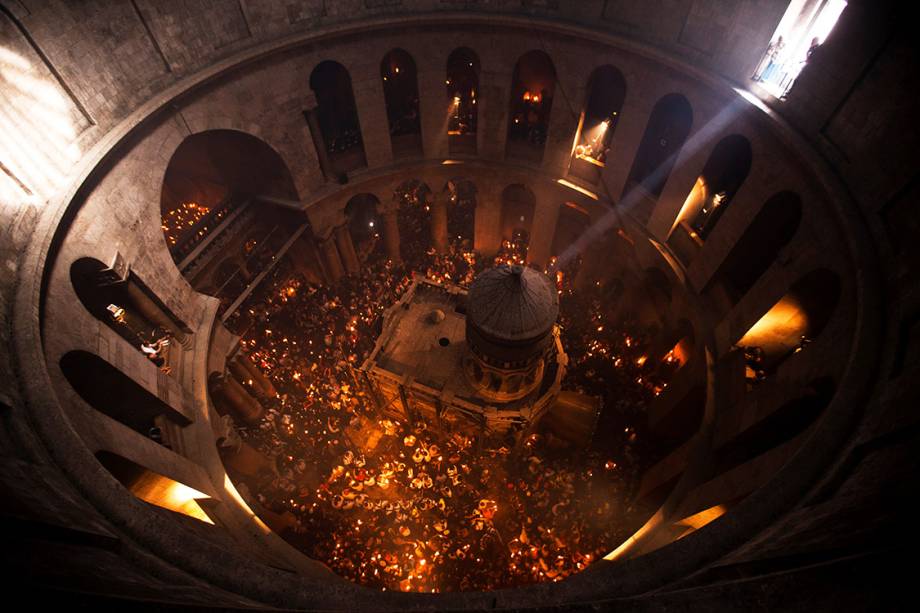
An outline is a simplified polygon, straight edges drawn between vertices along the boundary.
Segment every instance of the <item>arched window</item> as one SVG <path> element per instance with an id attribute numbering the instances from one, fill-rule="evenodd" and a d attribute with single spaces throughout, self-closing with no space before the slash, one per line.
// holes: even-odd
<path id="1" fill-rule="evenodd" d="M 450 240 L 459 246 L 472 249 L 475 229 L 475 217 L 477 202 L 476 198 L 477 190 L 474 182 L 464 179 L 456 178 L 447 181 L 448 201 L 448 233 Z"/>
<path id="2" fill-rule="evenodd" d="M 690 131 L 693 119 L 691 106 L 685 97 L 674 92 L 663 97 L 658 101 L 653 109 L 628 177 L 624 194 L 637 186 L 641 186 L 647 193 L 656 198 L 660 195 L 680 151 Z"/>
<path id="3" fill-rule="evenodd" d="M 401 49 L 393 49 L 384 56 L 380 67 L 393 154 L 397 158 L 421 154 L 422 150 L 417 74 L 415 62 L 409 53 Z"/>
<path id="4" fill-rule="evenodd" d="M 162 425 L 160 419 L 166 419 L 180 426 L 185 426 L 191 423 L 187 417 L 164 402 L 158 397 L 100 357 L 85 351 L 76 350 L 66 353 L 60 360 L 61 371 L 73 389 L 89 406 L 144 436 L 150 436 L 153 429 Z"/>
<path id="5" fill-rule="evenodd" d="M 752 151 L 748 139 L 739 135 L 731 135 L 722 139 L 714 148 L 694 186 L 685 201 L 675 221 L 675 225 L 683 221 L 688 222 L 692 231 L 702 240 L 706 239 L 748 175 L 752 164 Z"/>
<path id="6" fill-rule="evenodd" d="M 343 173 L 367 166 L 357 109 L 349 73 L 341 64 L 328 60 L 318 64 L 311 74 L 309 83 L 316 96 L 317 107 L 315 110 L 326 154 L 332 166 L 331 171 L 335 173 Z"/>
<path id="7" fill-rule="evenodd" d="M 800 396 L 786 403 L 755 424 L 716 449 L 714 453 L 714 473 L 720 474 L 749 461 L 797 437 L 814 423 L 833 398 L 835 387 L 833 380 L 828 377 L 822 377 L 811 382 Z"/>
<path id="8" fill-rule="evenodd" d="M 744 352 L 747 366 L 746 378 L 751 384 L 755 384 L 773 373 L 787 359 L 802 350 L 819 336 L 832 316 L 840 297 L 841 288 L 839 279 L 835 272 L 825 269 L 818 269 L 807 274 L 792 285 L 787 293 L 764 314 L 737 342 L 736 346 Z"/>
<path id="9" fill-rule="evenodd" d="M 552 243 L 551 250 L 552 256 L 545 272 L 555 279 L 558 288 L 562 288 L 564 283 L 573 283 L 579 270 L 582 262 L 582 254 L 573 252 L 576 241 L 590 228 L 591 220 L 588 211 L 573 202 L 565 202 L 560 208 Z M 561 261 L 559 256 L 564 256 Z"/>
<path id="10" fill-rule="evenodd" d="M 348 221 L 350 234 L 360 261 L 366 261 L 372 254 L 383 253 L 383 243 L 380 239 L 382 229 L 379 214 L 379 200 L 373 194 L 364 193 L 353 196 L 346 205 L 345 211 Z"/>
<path id="11" fill-rule="evenodd" d="M 506 154 L 512 158 L 539 164 L 543 157 L 555 87 L 556 75 L 552 61 L 544 51 L 534 50 L 522 55 L 515 66 L 512 78 L 507 148 Z"/>
<path id="12" fill-rule="evenodd" d="M 161 341 L 171 335 L 182 341 L 189 330 L 130 270 L 123 276 L 96 259 L 90 258 L 80 258 L 72 263 L 70 270 L 71 283 L 78 298 L 89 313 L 131 344 L 136 350 L 149 356 L 159 367 L 166 364 L 171 345 Z"/>
<path id="13" fill-rule="evenodd" d="M 266 196 L 295 201 L 299 199 L 290 171 L 281 156 L 269 145 L 257 137 L 234 130 L 209 130 L 186 137 L 173 154 L 166 169 L 161 195 L 162 228 L 173 260 L 179 265 L 246 201 L 255 196 Z"/>
<path id="14" fill-rule="evenodd" d="M 475 155 L 477 151 L 476 140 L 478 112 L 477 100 L 479 89 L 479 80 L 480 64 L 477 55 L 470 49 L 463 47 L 453 50 L 448 58 L 446 68 L 446 81 L 449 110 L 448 115 L 448 149 L 450 154 L 455 155 L 460 154 Z"/>
<path id="15" fill-rule="evenodd" d="M 411 263 L 421 263 L 427 252 L 432 246 L 431 216 L 430 203 L 431 190 L 425 183 L 416 179 L 412 179 L 404 182 L 397 187 L 394 196 L 397 202 L 397 219 L 400 241 L 400 257 L 405 261 Z"/>
<path id="16" fill-rule="evenodd" d="M 502 254 L 509 263 L 523 264 L 526 260 L 536 203 L 536 197 L 528 187 L 520 184 L 514 184 L 506 187 L 502 193 L 501 226 L 502 248 Z"/>
<path id="17" fill-rule="evenodd" d="M 716 303 L 727 302 L 729 306 L 736 304 L 750 289 L 775 260 L 780 251 L 793 237 L 797 231 L 801 220 L 802 206 L 800 197 L 793 192 L 784 191 L 771 196 L 755 216 L 718 269 L 704 291 L 715 299 Z M 719 293 L 725 293 L 724 299 L 720 299 Z"/>
<path id="18" fill-rule="evenodd" d="M 605 165 L 608 149 L 619 119 L 619 115 L 625 98 L 626 88 L 625 80 L 621 72 L 613 66 L 607 65 L 596 68 L 589 79 L 587 100 L 581 118 L 569 173 L 591 183 L 595 183 L 600 179 L 601 170 Z"/>

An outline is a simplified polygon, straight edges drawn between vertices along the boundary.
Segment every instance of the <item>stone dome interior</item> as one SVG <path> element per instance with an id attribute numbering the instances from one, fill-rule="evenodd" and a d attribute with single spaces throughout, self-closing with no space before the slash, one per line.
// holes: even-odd
<path id="1" fill-rule="evenodd" d="M 896 609 L 904 606 L 904 558 L 914 541 L 902 527 L 917 498 L 916 372 L 920 365 L 917 240 L 918 59 L 900 2 L 863 0 L 706 2 L 396 0 L 77 3 L 25 1 L 0 3 L 0 250 L 0 419 L 4 568 L 13 588 L 39 604 L 242 610 L 452 610 L 566 608 Z"/>

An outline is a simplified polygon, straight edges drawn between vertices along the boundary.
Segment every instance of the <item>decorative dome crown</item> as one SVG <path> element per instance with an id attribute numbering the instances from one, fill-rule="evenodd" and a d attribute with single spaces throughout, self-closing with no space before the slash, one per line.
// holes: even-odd
<path id="1" fill-rule="evenodd" d="M 550 332 L 558 316 L 559 310 L 558 295 L 549 278 L 540 272 L 518 265 L 502 265 L 483 272 L 475 279 L 469 291 L 467 313 L 468 322 L 480 331 L 493 339 L 517 343 L 545 336 Z"/>

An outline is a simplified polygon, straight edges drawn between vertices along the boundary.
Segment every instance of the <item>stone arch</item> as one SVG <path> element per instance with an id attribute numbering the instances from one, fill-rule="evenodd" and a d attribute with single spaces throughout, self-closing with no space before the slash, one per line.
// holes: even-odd
<path id="1" fill-rule="evenodd" d="M 299 201 L 299 196 L 288 166 L 278 153 L 261 138 L 235 130 L 217 129 L 197 133 L 185 138 L 174 151 L 167 166 L 161 189 L 161 216 L 164 235 L 171 254 L 177 264 L 193 251 L 211 231 L 246 201 L 256 196 L 266 196 L 277 199 Z"/>
<path id="2" fill-rule="evenodd" d="M 837 273 L 821 267 L 806 274 L 794 283 L 784 295 L 737 341 L 736 345 L 744 350 L 748 360 L 748 366 L 756 380 L 772 373 L 788 358 L 801 351 L 811 342 L 818 338 L 834 313 L 841 295 L 841 284 Z"/>
<path id="3" fill-rule="evenodd" d="M 159 418 L 163 417 L 180 426 L 185 426 L 191 423 L 188 419 L 113 365 L 95 354 L 80 350 L 74 350 L 63 355 L 59 363 L 60 369 L 68 383 L 86 404 L 95 410 L 117 421 L 144 436 L 148 436 L 152 428 L 156 427 Z"/>
<path id="4" fill-rule="evenodd" d="M 752 150 L 749 140 L 743 136 L 734 133 L 719 141 L 711 153 L 702 171 L 686 199 L 676 220 L 675 225 L 685 219 L 693 230 L 702 241 L 707 238 L 749 174 L 752 163 Z"/>
<path id="5" fill-rule="evenodd" d="M 628 176 L 624 194 L 639 186 L 655 199 L 660 195 L 692 126 L 693 112 L 689 101 L 682 94 L 672 93 L 662 97 L 654 106 Z"/>
<path id="6" fill-rule="evenodd" d="M 620 70 L 611 65 L 603 65 L 593 71 L 588 82 L 588 94 L 580 119 L 572 161 L 569 170 L 570 174 L 589 182 L 596 183 L 600 178 L 601 170 L 605 165 L 610 142 L 619 122 L 619 115 L 625 99 L 626 91 L 625 78 Z"/>
<path id="7" fill-rule="evenodd" d="M 797 232 L 802 218 L 802 202 L 798 194 L 790 191 L 781 191 L 770 197 L 756 214 L 715 273 L 704 291 L 719 302 L 726 302 L 730 305 L 736 304 L 751 288 L 776 259 L 781 249 L 790 242 Z"/>
<path id="8" fill-rule="evenodd" d="M 421 154 L 422 150 L 420 108 L 420 103 L 416 64 L 409 52 L 399 48 L 393 48 L 382 59 L 380 69 L 393 155 L 398 158 Z"/>
<path id="9" fill-rule="evenodd" d="M 478 108 L 477 99 L 479 91 L 480 62 L 476 53 L 467 47 L 459 47 L 451 52 L 446 62 L 446 81 L 449 110 L 447 129 L 448 137 L 448 150 L 451 155 L 463 154 L 475 155 L 477 151 L 477 140 Z"/>
<path id="10" fill-rule="evenodd" d="M 331 165 L 330 171 L 341 174 L 367 166 L 357 107 L 350 75 L 347 69 L 336 61 L 326 60 L 317 65 L 310 75 L 309 84 L 316 97 L 317 106 L 315 110 L 317 123 L 321 134 L 322 145 Z"/>
<path id="11" fill-rule="evenodd" d="M 529 187 L 522 184 L 510 184 L 502 191 L 500 224 L 502 241 L 514 245 L 524 252 L 520 255 L 526 255 L 526 251 L 529 244 L 536 207 L 536 197 Z"/>
<path id="12" fill-rule="evenodd" d="M 554 65 L 548 54 L 541 50 L 531 50 L 520 57 L 516 63 L 512 76 L 511 87 L 511 95 L 506 152 L 508 157 L 538 164 L 542 161 L 545 147 L 556 81 L 556 73 Z"/>

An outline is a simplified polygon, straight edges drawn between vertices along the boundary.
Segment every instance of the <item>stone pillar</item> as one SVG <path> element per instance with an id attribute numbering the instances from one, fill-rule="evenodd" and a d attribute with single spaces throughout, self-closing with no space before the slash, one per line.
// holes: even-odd
<path id="1" fill-rule="evenodd" d="M 501 244 L 501 186 L 490 183 L 480 188 L 477 194 L 477 204 L 475 212 L 474 235 L 474 249 L 487 257 L 493 256 L 498 250 Z"/>
<path id="2" fill-rule="evenodd" d="M 379 57 L 356 66 L 352 69 L 352 84 L 367 165 L 370 169 L 392 164 L 393 158 L 386 104 L 381 77 L 379 71 Z"/>
<path id="3" fill-rule="evenodd" d="M 431 221 L 432 241 L 435 248 L 438 253 L 446 253 L 448 249 L 448 241 L 447 198 L 446 194 L 441 191 L 432 191 L 431 212 Z"/>
<path id="4" fill-rule="evenodd" d="M 126 291 L 133 304 L 141 315 L 151 323 L 169 330 L 175 340 L 184 346 L 190 341 L 188 335 L 182 330 L 174 319 L 167 313 L 141 288 L 130 278 L 126 283 Z"/>
<path id="5" fill-rule="evenodd" d="M 287 255 L 291 260 L 295 270 L 302 275 L 310 282 L 315 284 L 324 283 L 324 277 L 323 270 L 312 238 L 307 231 L 299 238 L 295 242 L 288 251 Z"/>
<path id="6" fill-rule="evenodd" d="M 246 353 L 238 351 L 233 362 L 238 363 L 245 371 L 262 393 L 268 396 L 273 397 L 278 394 L 272 383 Z"/>
<path id="7" fill-rule="evenodd" d="M 352 241 L 352 238 L 347 223 L 334 228 L 334 234 L 337 247 L 346 271 L 350 274 L 357 273 L 361 267 Z"/>
<path id="8" fill-rule="evenodd" d="M 254 425 L 258 423 L 264 412 L 264 407 L 254 398 L 232 377 L 221 377 L 214 387 L 218 407 L 223 407 L 222 415 L 230 412 L 236 418 L 248 425 Z"/>
<path id="9" fill-rule="evenodd" d="M 304 111 L 316 153 L 317 159 L 325 179 L 329 180 L 334 178 L 335 173 L 318 120 L 317 107 L 315 96 L 311 91 L 308 96 L 308 108 Z"/>
<path id="10" fill-rule="evenodd" d="M 447 135 L 448 105 L 446 80 L 446 58 L 439 53 L 418 58 L 418 82 L 420 114 L 424 155 L 427 158 L 442 159 L 448 156 Z"/>
<path id="11" fill-rule="evenodd" d="M 483 69 L 480 74 L 480 93 L 477 97 L 478 113 L 477 140 L 477 147 L 480 157 L 499 160 L 504 159 L 508 128 L 508 116 L 510 104 L 510 93 L 512 72 L 503 70 L 487 70 Z"/>
<path id="12" fill-rule="evenodd" d="M 643 136 L 653 107 L 657 99 L 643 94 L 638 83 L 628 90 L 619 117 L 619 121 L 612 137 L 605 167 L 602 173 L 602 180 L 612 201 L 619 202 L 623 194 L 630 171 Z"/>
<path id="13" fill-rule="evenodd" d="M 586 87 L 588 75 L 584 73 L 585 63 L 580 61 L 576 65 L 568 68 L 557 66 L 557 81 L 550 115 L 542 167 L 548 173 L 554 177 L 564 177 L 568 169 L 573 149 L 575 135 L 577 130 L 580 116 L 585 104 Z M 568 98 L 562 95 L 563 90 L 568 94 Z M 565 58 L 557 58 L 561 62 Z"/>
<path id="14" fill-rule="evenodd" d="M 383 221 L 383 231 L 385 244 L 388 257 L 395 262 L 400 261 L 400 241 L 397 217 L 397 206 L 394 202 L 383 207 L 382 215 Z"/>
<path id="15" fill-rule="evenodd" d="M 527 256 L 527 264 L 535 263 L 542 269 L 548 262 L 551 255 L 552 244 L 559 213 L 559 205 L 555 197 L 555 189 L 537 189 L 536 194 L 536 204 L 533 221 L 531 225 L 531 233 Z"/>
<path id="16" fill-rule="evenodd" d="M 324 257 L 327 272 L 331 283 L 337 282 L 343 276 L 344 271 L 341 259 L 337 248 L 335 239 L 333 233 L 329 237 L 321 241 L 321 246 Z"/>

